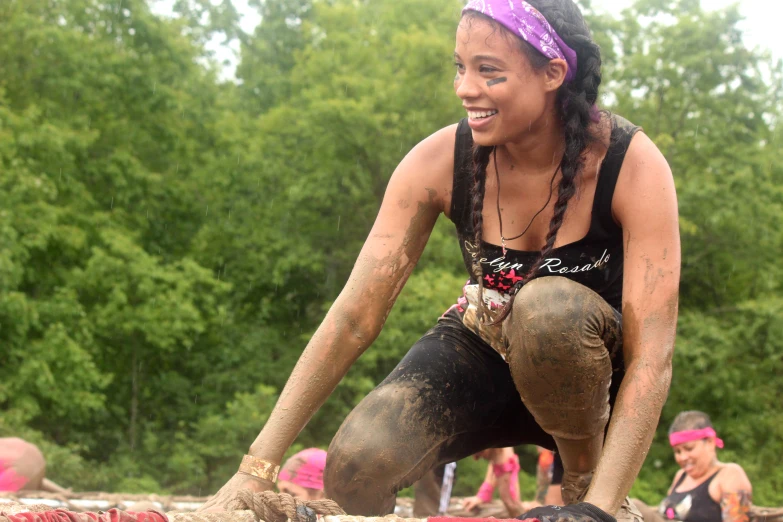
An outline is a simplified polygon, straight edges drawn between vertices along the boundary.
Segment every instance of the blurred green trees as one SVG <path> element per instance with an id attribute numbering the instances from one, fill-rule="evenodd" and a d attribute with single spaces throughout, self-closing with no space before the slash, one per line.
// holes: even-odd
<path id="1" fill-rule="evenodd" d="M 53 478 L 73 488 L 210 494 L 226 480 L 265 420 L 301 349 L 345 281 L 398 161 L 420 139 L 463 116 L 451 88 L 453 36 L 461 5 L 459 0 L 388 0 L 372 2 L 287 0 L 255 2 L 264 19 L 253 35 L 241 33 L 231 2 L 177 1 L 177 19 L 160 18 L 141 0 L 7 0 L 0 9 L 0 434 L 20 434 L 43 445 Z M 727 443 L 724 457 L 746 466 L 759 503 L 783 504 L 783 472 L 777 464 L 783 448 L 783 298 L 783 274 L 777 258 L 783 250 L 783 144 L 780 63 L 743 47 L 736 9 L 708 13 L 694 0 L 643 0 L 616 16 L 587 15 L 605 56 L 604 105 L 643 126 L 671 163 L 678 187 L 684 255 L 680 321 L 673 388 L 656 439 L 634 493 L 656 502 L 669 485 L 675 467 L 664 435 L 669 422 L 682 408 L 707 410 Z M 326 446 L 348 410 L 388 373 L 409 347 L 458 296 L 465 278 L 451 224 L 442 219 L 381 335 L 302 434 L 297 444 Z M 242 51 L 236 82 L 223 81 L 203 44 L 219 32 L 240 39 Z M 469 463 L 462 468 L 457 493 L 472 493 L 484 471 Z M 522 456 L 532 473 L 534 452 Z"/>

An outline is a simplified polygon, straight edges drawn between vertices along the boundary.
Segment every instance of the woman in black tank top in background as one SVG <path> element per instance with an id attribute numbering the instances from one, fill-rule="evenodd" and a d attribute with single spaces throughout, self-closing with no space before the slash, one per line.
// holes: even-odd
<path id="1" fill-rule="evenodd" d="M 673 448 L 675 459 L 682 469 L 676 474 L 667 496 L 660 504 L 656 511 L 638 502 L 646 522 L 662 522 L 672 520 L 687 522 L 748 522 L 752 496 L 752 486 L 742 467 L 737 464 L 719 462 L 716 448 L 723 448 L 723 442 L 717 435 L 707 414 L 697 411 L 684 411 L 677 416 L 669 429 L 670 441 Z"/>
<path id="2" fill-rule="evenodd" d="M 411 349 L 394 371 L 349 414 L 330 445 L 325 473 L 325 492 L 352 515 L 384 515 L 393 512 L 396 493 L 437 465 L 458 460 L 488 448 L 533 444 L 557 451 L 563 463 L 562 508 L 538 507 L 523 515 L 543 521 L 639 521 L 641 517 L 626 497 L 649 448 L 669 386 L 676 325 L 680 259 L 677 205 L 672 173 L 660 151 L 636 125 L 595 108 L 601 79 L 601 56 L 577 6 L 570 0 L 471 0 L 464 10 L 456 32 L 454 88 L 468 118 L 428 136 L 404 158 L 392 176 L 376 220 L 347 283 L 303 353 L 268 420 L 236 474 L 207 506 L 224 508 L 240 488 L 268 491 L 285 451 L 356 360 L 376 339 L 392 306 L 418 260 L 440 213 L 453 220 L 469 278 L 457 301 Z"/>

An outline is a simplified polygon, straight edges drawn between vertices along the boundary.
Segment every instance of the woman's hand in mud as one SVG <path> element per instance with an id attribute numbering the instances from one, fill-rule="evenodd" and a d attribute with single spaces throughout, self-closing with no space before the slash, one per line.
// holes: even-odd
<path id="1" fill-rule="evenodd" d="M 479 508 L 483 502 L 478 496 L 468 497 L 463 499 L 462 506 L 463 510 L 468 511 L 472 511 Z"/>
<path id="2" fill-rule="evenodd" d="M 240 490 L 249 490 L 256 492 L 270 491 L 275 487 L 272 482 L 257 478 L 247 474 L 238 472 L 213 496 L 201 507 L 199 511 L 226 511 L 229 505 L 235 498 L 237 494 Z"/>

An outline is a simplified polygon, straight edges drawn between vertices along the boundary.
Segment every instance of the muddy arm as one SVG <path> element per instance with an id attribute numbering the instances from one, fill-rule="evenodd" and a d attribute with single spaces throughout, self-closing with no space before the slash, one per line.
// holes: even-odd
<path id="1" fill-rule="evenodd" d="M 356 360 L 378 336 L 394 302 L 423 251 L 438 215 L 444 209 L 451 186 L 456 125 L 437 132 L 417 145 L 398 166 L 389 183 L 377 218 L 345 286 L 303 352 L 287 382 L 267 422 L 250 448 L 251 455 L 276 464 L 280 463 L 286 451 L 312 416 L 325 401 Z M 269 490 L 273 484 L 238 473 L 204 508 L 209 509 L 223 508 L 238 489 Z"/>
<path id="2" fill-rule="evenodd" d="M 454 127 L 444 129 L 419 144 L 401 163 L 391 178 L 377 218 L 345 286 L 305 349 L 294 369 L 268 421 L 251 447 L 251 455 L 278 463 L 300 431 L 331 393 L 355 361 L 377 337 L 398 295 L 422 253 L 436 220 L 444 205 L 445 183 L 449 181 L 453 162 Z"/>
<path id="3" fill-rule="evenodd" d="M 752 487 L 750 481 L 742 467 L 736 464 L 727 464 L 725 468 L 719 476 L 720 498 L 720 502 L 723 522 L 749 522 L 752 505 Z"/>
<path id="4" fill-rule="evenodd" d="M 613 203 L 613 213 L 623 229 L 624 244 L 623 317 L 623 346 L 626 374 L 618 394 L 601 458 L 585 500 L 610 513 L 616 513 L 624 497 L 628 494 L 648 452 L 671 381 L 671 365 L 676 328 L 680 271 L 680 250 L 676 195 L 671 172 L 664 158 L 648 137 L 640 133 L 633 139 L 622 168 Z"/>

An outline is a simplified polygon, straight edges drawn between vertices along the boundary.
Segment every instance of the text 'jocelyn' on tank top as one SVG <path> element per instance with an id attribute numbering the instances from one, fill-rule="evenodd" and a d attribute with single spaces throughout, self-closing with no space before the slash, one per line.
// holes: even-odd
<path id="1" fill-rule="evenodd" d="M 473 180 L 472 150 L 473 146 L 472 134 L 465 118 L 458 125 L 455 142 L 453 189 L 451 207 L 451 219 L 455 224 L 464 262 L 470 276 L 457 303 L 446 313 L 457 313 L 465 324 L 505 357 L 506 343 L 500 328 L 484 325 L 478 319 L 478 277 L 483 280 L 483 298 L 485 309 L 494 310 L 501 308 L 509 299 L 509 293 L 515 283 L 521 280 L 538 258 L 540 252 L 507 249 L 505 256 L 500 246 L 482 241 L 480 252 L 475 244 L 471 211 Z M 622 231 L 612 217 L 612 200 L 620 170 L 631 140 L 639 128 L 619 116 L 611 115 L 612 128 L 609 146 L 600 168 L 593 203 L 589 231 L 582 239 L 555 248 L 532 277 L 559 276 L 568 278 L 593 290 L 617 310 L 621 310 L 623 262 Z"/>
<path id="2" fill-rule="evenodd" d="M 721 470 L 718 470 L 703 483 L 688 491 L 680 492 L 675 491 L 685 479 L 686 475 L 684 472 L 672 490 L 672 493 L 663 500 L 659 508 L 660 514 L 667 520 L 675 520 L 687 522 L 722 522 L 722 507 L 709 495 L 709 486 Z"/>

